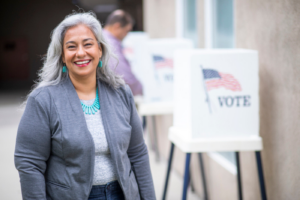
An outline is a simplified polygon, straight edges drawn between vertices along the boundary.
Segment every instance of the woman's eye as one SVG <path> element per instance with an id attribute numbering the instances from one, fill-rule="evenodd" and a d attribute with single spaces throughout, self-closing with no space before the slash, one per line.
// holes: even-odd
<path id="1" fill-rule="evenodd" d="M 85 46 L 91 46 L 93 44 L 87 43 L 89 44 L 85 44 Z"/>
<path id="2" fill-rule="evenodd" d="M 75 48 L 75 46 L 69 46 L 66 48 L 70 49 Z"/>

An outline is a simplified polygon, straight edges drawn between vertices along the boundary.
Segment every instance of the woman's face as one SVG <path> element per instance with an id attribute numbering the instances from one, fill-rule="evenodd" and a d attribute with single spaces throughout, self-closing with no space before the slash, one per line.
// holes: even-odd
<path id="1" fill-rule="evenodd" d="M 96 77 L 96 70 L 100 59 L 102 55 L 102 50 L 99 46 L 95 37 L 93 33 L 87 26 L 83 25 L 78 25 L 68 29 L 66 32 L 63 43 L 63 52 L 62 59 L 65 64 L 66 62 L 70 77 L 78 79 L 83 78 Z"/>

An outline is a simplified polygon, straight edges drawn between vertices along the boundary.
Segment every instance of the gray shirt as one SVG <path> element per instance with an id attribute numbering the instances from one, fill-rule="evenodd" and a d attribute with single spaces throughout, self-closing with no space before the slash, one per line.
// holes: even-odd
<path id="1" fill-rule="evenodd" d="M 107 183 L 112 181 L 117 180 L 116 171 L 112 161 L 110 149 L 109 149 L 102 120 L 101 111 L 102 110 L 98 110 L 94 115 L 84 114 L 88 129 L 92 136 L 95 146 L 95 162 L 94 166 L 93 185 L 103 185 Z M 95 100 L 96 99 L 92 99 L 90 100 L 81 100 L 81 102 L 88 106 L 93 104 Z"/>

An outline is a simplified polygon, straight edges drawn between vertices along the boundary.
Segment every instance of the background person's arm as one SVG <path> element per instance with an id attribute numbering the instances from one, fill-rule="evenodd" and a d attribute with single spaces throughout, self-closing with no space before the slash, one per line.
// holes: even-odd
<path id="1" fill-rule="evenodd" d="M 38 96 L 33 97 L 29 97 L 27 103 L 26 108 L 20 122 L 17 135 L 15 151 L 15 165 L 19 173 L 23 200 L 46 200 L 46 187 L 44 175 L 46 168 L 46 162 L 50 154 L 51 142 L 51 134 L 49 124 L 50 119 L 46 111 L 45 105 L 41 105 L 41 101 L 38 101 Z"/>
<path id="2" fill-rule="evenodd" d="M 130 124 L 132 128 L 130 143 L 127 152 L 135 174 L 139 189 L 140 193 L 141 199 L 146 200 L 152 200 L 156 199 L 155 194 L 152 176 L 150 166 L 148 152 L 147 147 L 144 141 L 143 134 L 142 125 L 135 106 L 132 94 L 127 85 L 126 87 L 126 91 L 130 104 L 131 115 L 130 120 Z"/>
<path id="3" fill-rule="evenodd" d="M 134 96 L 139 95 L 143 95 L 143 89 L 142 85 L 138 79 L 136 77 L 132 71 L 131 67 L 129 63 L 123 54 L 121 47 L 116 44 L 114 45 L 115 49 L 114 48 L 113 51 L 117 57 L 119 62 L 119 63 L 113 58 L 110 60 L 109 65 L 113 71 L 117 74 L 122 76 L 124 80 L 129 86 Z"/>
<path id="4" fill-rule="evenodd" d="M 119 59 L 119 63 L 116 69 L 115 70 L 116 73 L 122 75 L 124 80 L 129 86 L 134 96 L 139 95 L 143 95 L 143 88 L 141 83 L 140 82 L 133 73 L 131 69 L 130 65 L 126 58 L 125 59 L 124 55 L 118 55 Z"/>

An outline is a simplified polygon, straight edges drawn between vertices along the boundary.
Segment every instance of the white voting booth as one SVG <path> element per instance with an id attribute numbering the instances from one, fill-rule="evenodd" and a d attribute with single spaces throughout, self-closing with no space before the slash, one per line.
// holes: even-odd
<path id="1" fill-rule="evenodd" d="M 186 39 L 166 38 L 162 39 L 149 39 L 148 34 L 144 32 L 130 32 L 122 42 L 123 52 L 126 58 L 130 63 L 132 71 L 142 84 L 144 92 L 143 99 L 143 103 L 152 103 L 156 105 L 162 103 L 162 107 L 166 107 L 166 104 L 173 101 L 173 79 L 174 57 L 174 52 L 179 49 L 192 49 L 192 43 L 190 40 Z"/>
<path id="2" fill-rule="evenodd" d="M 140 105 L 139 111 L 143 115 L 148 115 L 173 114 L 173 80 L 174 58 L 175 60 L 174 54 L 176 50 L 181 49 L 191 49 L 193 46 L 191 41 L 187 39 L 163 38 L 165 39 L 149 39 L 146 46 L 146 55 L 144 60 L 144 68 L 145 78 L 143 83 L 144 91 L 144 103 Z"/>
<path id="3" fill-rule="evenodd" d="M 145 83 L 145 102 L 173 101 L 173 75 L 174 61 L 175 57 L 174 56 L 174 52 L 179 49 L 192 49 L 192 41 L 185 39 L 165 38 L 163 39 L 150 39 L 147 44 L 147 54 L 148 56 L 146 61 L 148 65 L 145 66 L 147 73 L 149 83 Z"/>
<path id="4" fill-rule="evenodd" d="M 141 116 L 151 116 L 154 133 L 153 136 L 153 143 L 156 153 L 156 159 L 159 160 L 159 153 L 157 144 L 156 125 L 154 116 L 157 115 L 173 114 L 173 82 L 174 54 L 177 49 L 190 49 L 194 46 L 191 41 L 187 39 L 166 38 L 162 39 L 149 39 L 146 33 L 140 32 L 130 32 L 123 42 L 124 54 L 129 61 L 132 67 L 134 73 L 143 85 L 143 100 L 135 99 L 138 106 L 138 111 Z"/>
<path id="5" fill-rule="evenodd" d="M 164 195 L 164 200 L 168 181 L 168 176 L 172 160 L 174 145 L 180 148 L 183 152 L 187 153 L 184 184 L 183 199 L 186 199 L 186 191 L 189 179 L 189 171 L 190 153 L 199 153 L 200 166 L 202 164 L 202 174 L 205 196 L 207 198 L 204 172 L 202 162 L 201 152 L 218 151 L 236 151 L 239 199 L 242 199 L 241 179 L 239 165 L 239 151 L 256 151 L 256 155 L 262 194 L 263 199 L 266 199 L 261 165 L 260 152 L 262 149 L 262 140 L 259 134 L 259 84 L 258 55 L 257 51 L 242 49 L 191 49 L 189 50 L 179 50 L 175 52 L 174 67 L 174 111 L 173 116 L 174 122 L 173 126 L 169 130 L 169 138 L 172 143 Z"/>
<path id="6" fill-rule="evenodd" d="M 174 82 L 174 125 L 170 130 L 170 135 L 175 141 L 180 140 L 192 142 L 182 149 L 188 151 L 198 151 L 198 148 L 205 148 L 206 145 L 194 146 L 193 143 L 203 141 L 206 143 L 211 151 L 227 150 L 228 151 L 262 149 L 262 144 L 259 135 L 259 95 L 258 86 L 259 82 L 258 71 L 258 56 L 256 51 L 239 49 L 232 49 L 220 50 L 199 50 L 177 51 L 175 55 Z M 216 145 L 207 143 L 209 141 L 216 142 Z M 223 146 L 217 141 L 225 141 Z"/>
<path id="7" fill-rule="evenodd" d="M 155 102 L 168 102 L 173 101 L 173 79 L 174 57 L 174 52 L 179 49 L 192 49 L 192 43 L 190 40 L 184 39 L 167 38 L 161 39 L 149 39 L 148 34 L 144 32 L 130 32 L 126 37 L 122 43 L 123 47 L 123 52 L 127 60 L 130 62 L 131 68 L 133 72 L 143 85 L 144 95 L 144 102 L 150 103 Z"/>

